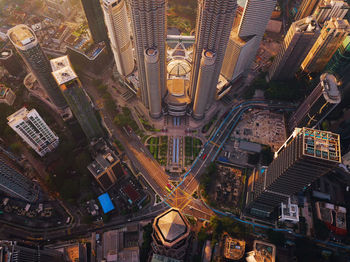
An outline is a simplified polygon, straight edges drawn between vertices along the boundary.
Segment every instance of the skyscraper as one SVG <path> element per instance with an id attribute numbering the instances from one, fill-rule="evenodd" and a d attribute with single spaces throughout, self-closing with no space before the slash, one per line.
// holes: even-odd
<path id="1" fill-rule="evenodd" d="M 130 36 L 130 28 L 127 14 L 126 3 L 124 0 L 103 0 L 103 10 L 106 24 L 108 31 L 112 52 L 113 52 L 118 72 L 123 76 L 131 74 L 134 68 L 134 60 L 133 55 L 132 44 Z"/>
<path id="2" fill-rule="evenodd" d="M 295 20 L 299 20 L 311 15 L 312 14 L 314 9 L 315 9 L 317 5 L 320 0 L 303 0 L 303 1 L 300 5 L 297 13 L 295 17 Z"/>
<path id="3" fill-rule="evenodd" d="M 231 32 L 224 59 L 221 71 L 221 73 L 225 78 L 229 80 L 233 80 L 237 79 L 244 74 L 247 69 L 251 64 L 246 61 L 249 57 L 251 61 L 254 57 L 254 54 L 251 53 L 256 50 L 256 46 L 259 45 L 260 37 L 254 36 L 248 39 L 244 40 L 238 36 L 238 28 L 234 28 Z"/>
<path id="4" fill-rule="evenodd" d="M 244 9 L 238 31 L 239 38 L 243 38 L 250 37 L 255 35 L 259 36 L 263 36 L 265 32 L 267 24 L 271 17 L 273 11 L 276 5 L 276 0 L 247 0 Z"/>
<path id="5" fill-rule="evenodd" d="M 251 65 L 255 57 L 266 29 L 267 24 L 276 5 L 276 0 L 247 0 L 245 3 L 244 10 L 238 27 L 233 28 L 230 37 L 228 47 L 225 54 L 222 71 L 221 73 L 229 80 L 234 80 L 243 75 Z"/>
<path id="6" fill-rule="evenodd" d="M 321 31 L 320 35 L 304 60 L 301 65 L 301 69 L 306 72 L 318 72 L 322 71 L 328 62 L 350 32 L 350 26 L 348 20 L 340 20 L 333 18 L 330 20 L 326 21 L 324 26 Z"/>
<path id="7" fill-rule="evenodd" d="M 83 131 L 89 140 L 96 138 L 102 137 L 104 135 L 100 124 L 96 117 L 95 112 L 92 106 L 92 103 L 85 92 L 79 79 L 72 68 L 68 56 L 64 56 L 50 60 L 53 73 L 52 73 L 61 91 L 72 111 L 75 117 L 78 121 Z"/>
<path id="8" fill-rule="evenodd" d="M 337 79 L 331 74 L 326 73 L 321 75 L 320 79 L 320 83 L 316 86 L 312 92 L 298 108 L 296 112 L 292 115 L 289 121 L 289 129 L 293 131 L 295 127 L 307 127 L 314 128 L 324 120 L 327 116 L 341 101 L 341 94 L 338 85 Z"/>
<path id="9" fill-rule="evenodd" d="M 156 254 L 162 255 L 183 261 L 186 256 L 186 252 L 190 242 L 190 226 L 187 220 L 183 215 L 180 210 L 172 208 L 166 211 L 155 218 L 153 224 L 153 232 L 152 237 L 153 241 L 151 244 L 153 252 Z"/>
<path id="10" fill-rule="evenodd" d="M 135 43 L 135 49 L 138 68 L 139 90 L 142 101 L 146 108 L 148 108 L 152 117 L 156 118 L 161 115 L 162 101 L 166 92 L 166 51 L 165 47 L 166 37 L 166 16 L 167 0 L 130 0 L 132 26 Z M 152 68 L 159 68 L 158 72 L 151 72 Z"/>
<path id="11" fill-rule="evenodd" d="M 193 117 L 199 119 L 203 118 L 206 109 L 211 105 L 215 98 L 217 85 L 220 72 L 226 49 L 234 19 L 236 7 L 236 0 L 226 0 L 222 1 L 216 0 L 204 0 L 198 2 L 198 9 L 196 31 L 196 39 L 194 49 L 193 65 L 191 79 L 191 84 L 189 92 L 190 96 L 194 101 L 193 106 Z"/>
<path id="12" fill-rule="evenodd" d="M 318 4 L 313 15 L 316 17 L 317 23 L 323 25 L 325 21 L 329 20 L 330 18 L 334 18 L 343 19 L 349 10 L 349 6 L 347 2 L 339 0 L 321 0 Z"/>
<path id="13" fill-rule="evenodd" d="M 37 185 L 29 179 L 23 174 L 23 170 L 12 160 L 4 154 L 5 153 L 0 152 L 0 191 L 2 191 L 6 194 L 12 197 L 17 198 L 30 202 L 34 202 L 38 199 L 39 189 L 38 185 Z"/>
<path id="14" fill-rule="evenodd" d="M 26 72 L 25 71 L 22 65 L 19 60 L 19 59 L 13 51 L 14 50 L 8 49 L 3 49 L 0 54 L 0 64 L 4 66 L 5 68 L 10 74 L 14 76 L 19 76 Z"/>
<path id="15" fill-rule="evenodd" d="M 341 45 L 328 63 L 326 67 L 325 71 L 334 75 L 335 75 L 338 80 L 342 82 L 343 86 L 346 86 L 350 81 L 350 73 L 349 75 L 350 69 L 350 36 L 347 36 Z"/>
<path id="16" fill-rule="evenodd" d="M 92 38 L 94 41 L 96 43 L 104 41 L 108 44 L 108 38 L 105 24 L 103 14 L 101 7 L 100 0 L 81 0 L 81 1 L 89 27 L 91 34 Z"/>
<path id="17" fill-rule="evenodd" d="M 264 217 L 269 217 L 276 207 L 280 206 L 282 202 L 286 202 L 290 196 L 298 192 L 320 177 L 326 174 L 336 166 L 341 163 L 340 140 L 339 135 L 329 132 L 306 128 L 296 128 L 292 134 L 275 154 L 275 158 L 266 170 L 256 173 L 249 178 L 248 185 L 247 210 L 254 215 Z"/>
<path id="18" fill-rule="evenodd" d="M 51 101 L 57 108 L 61 110 L 67 107 L 67 104 L 58 87 L 51 73 L 51 69 L 50 64 L 46 56 L 41 48 L 37 39 L 33 31 L 28 26 L 21 24 L 23 25 L 18 25 L 8 30 L 8 36 L 10 40 L 24 60 L 28 67 L 36 78 L 41 87 L 45 90 Z"/>
<path id="19" fill-rule="evenodd" d="M 29 111 L 24 107 L 19 110 L 8 117 L 7 116 L 8 124 L 27 144 L 41 156 L 43 156 L 47 153 L 52 151 L 57 147 L 59 143 L 59 139 L 56 134 L 52 131 L 40 116 L 37 111 L 33 109 Z"/>
<path id="20" fill-rule="evenodd" d="M 305 58 L 320 34 L 320 29 L 315 19 L 311 16 L 302 19 L 293 23 L 290 27 L 280 47 L 279 51 L 272 64 L 269 70 L 269 78 L 272 80 L 277 80 L 288 79 L 292 78 L 299 68 L 301 63 Z"/>

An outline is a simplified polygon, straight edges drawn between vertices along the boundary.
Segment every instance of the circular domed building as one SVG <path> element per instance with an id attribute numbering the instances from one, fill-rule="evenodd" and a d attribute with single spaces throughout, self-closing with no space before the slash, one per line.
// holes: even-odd
<path id="1" fill-rule="evenodd" d="M 190 236 L 190 226 L 187 220 L 181 213 L 178 209 L 173 208 L 167 211 L 155 218 L 153 225 L 153 232 L 152 236 L 153 240 L 152 247 L 154 253 L 165 256 L 181 260 L 185 258 L 187 248 L 188 248 Z"/>

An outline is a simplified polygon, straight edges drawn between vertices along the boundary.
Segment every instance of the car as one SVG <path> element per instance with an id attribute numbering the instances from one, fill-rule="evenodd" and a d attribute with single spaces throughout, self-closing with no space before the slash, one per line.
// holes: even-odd
<path id="1" fill-rule="evenodd" d="M 204 154 L 202 158 L 203 161 L 206 157 L 207 155 L 208 154 Z"/>
<path id="2" fill-rule="evenodd" d="M 165 188 L 170 194 L 171 192 L 171 191 L 166 185 Z"/>
<path id="3" fill-rule="evenodd" d="M 173 186 L 172 185 L 168 183 L 167 186 L 171 191 L 173 188 Z"/>

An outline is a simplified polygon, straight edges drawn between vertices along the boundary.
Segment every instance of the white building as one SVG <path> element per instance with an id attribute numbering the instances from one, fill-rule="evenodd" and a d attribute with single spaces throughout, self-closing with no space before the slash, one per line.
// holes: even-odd
<path id="1" fill-rule="evenodd" d="M 281 212 L 279 219 L 280 222 L 290 222 L 295 223 L 299 222 L 299 209 L 297 204 L 292 204 L 289 197 L 287 204 L 286 204 L 282 202 L 280 210 Z"/>
<path id="2" fill-rule="evenodd" d="M 131 74 L 134 68 L 134 61 L 132 48 L 132 44 L 130 36 L 130 27 L 127 14 L 126 3 L 124 0 L 103 0 L 103 9 L 105 21 L 107 28 L 112 50 L 115 60 L 118 72 L 124 76 Z"/>
<path id="3" fill-rule="evenodd" d="M 7 118 L 8 124 L 25 142 L 41 156 L 43 156 L 47 153 L 52 151 L 58 146 L 59 142 L 59 138 L 49 127 L 40 116 L 37 111 L 33 109 L 29 111 L 24 107 L 19 110 Z"/>

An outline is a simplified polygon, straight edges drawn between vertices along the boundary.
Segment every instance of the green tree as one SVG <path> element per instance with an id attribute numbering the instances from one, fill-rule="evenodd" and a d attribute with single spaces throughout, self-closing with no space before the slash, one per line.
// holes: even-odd
<path id="1" fill-rule="evenodd" d="M 271 229 L 269 229 L 267 233 L 267 234 L 269 241 L 277 246 L 282 246 L 285 244 L 286 238 L 285 240 L 285 236 L 282 232 L 278 232 Z"/>

